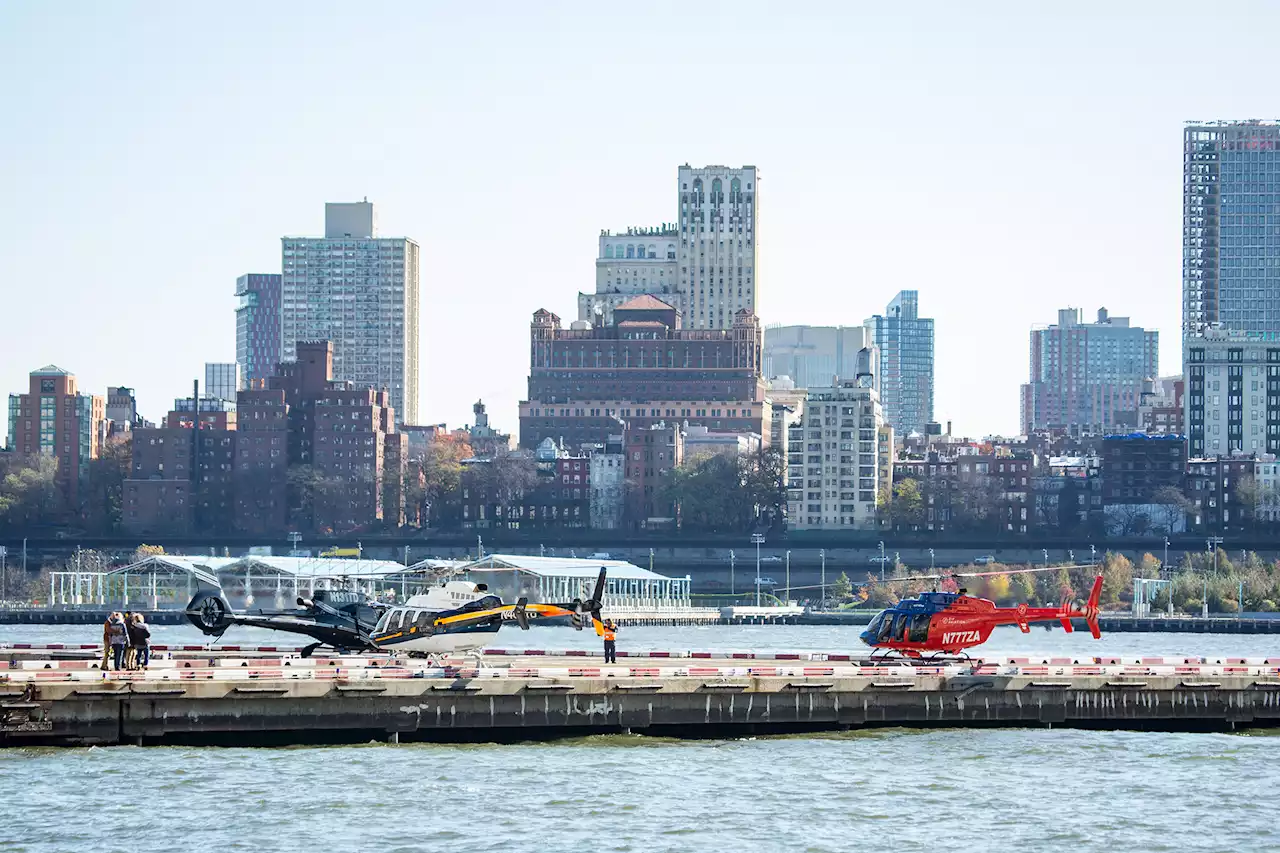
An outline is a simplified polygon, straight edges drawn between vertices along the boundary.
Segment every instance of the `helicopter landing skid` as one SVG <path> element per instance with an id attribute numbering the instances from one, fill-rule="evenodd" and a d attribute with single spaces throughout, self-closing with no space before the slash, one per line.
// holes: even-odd
<path id="1" fill-rule="evenodd" d="M 940 665 L 954 663 L 961 663 L 975 665 L 981 665 L 983 660 L 971 657 L 968 653 L 962 651 L 957 653 L 938 651 L 924 653 L 916 652 L 905 652 L 894 649 L 877 649 L 872 651 L 868 658 L 869 663 L 873 665 L 885 663 L 893 663 L 903 665 Z"/>

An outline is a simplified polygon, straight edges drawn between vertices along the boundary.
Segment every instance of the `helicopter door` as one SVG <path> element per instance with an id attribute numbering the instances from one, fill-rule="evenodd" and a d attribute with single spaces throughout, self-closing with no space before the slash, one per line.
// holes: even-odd
<path id="1" fill-rule="evenodd" d="M 886 615 L 877 637 L 877 642 L 885 642 L 889 641 L 892 635 L 892 629 L 896 616 L 892 615 Z"/>
<path id="2" fill-rule="evenodd" d="M 931 618 L 930 614 L 917 614 L 912 619 L 908 636 L 909 642 L 922 644 L 927 642 L 929 628 Z"/>
<path id="3" fill-rule="evenodd" d="M 434 622 L 435 614 L 430 611 L 422 611 L 417 614 L 416 626 L 419 633 L 434 633 Z"/>
<path id="4" fill-rule="evenodd" d="M 898 615 L 895 620 L 893 634 L 893 639 L 898 642 L 903 642 L 907 640 L 908 628 L 912 617 L 908 614 L 904 613 Z"/>

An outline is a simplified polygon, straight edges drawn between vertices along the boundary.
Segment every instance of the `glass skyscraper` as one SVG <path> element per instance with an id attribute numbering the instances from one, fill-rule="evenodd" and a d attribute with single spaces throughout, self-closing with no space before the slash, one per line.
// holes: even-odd
<path id="1" fill-rule="evenodd" d="M 1189 122 L 1184 130 L 1183 335 L 1200 335 L 1208 325 L 1219 324 L 1223 329 L 1272 340 L 1280 334 L 1280 126 L 1275 121 Z"/>
<path id="2" fill-rule="evenodd" d="M 913 431 L 923 432 L 926 424 L 934 420 L 934 319 L 918 317 L 918 290 L 903 290 L 889 303 L 884 314 L 871 317 L 865 323 L 874 344 L 879 350 L 880 373 L 878 381 L 886 422 L 892 425 L 896 436 L 905 436 Z"/>
<path id="3" fill-rule="evenodd" d="M 258 274 L 250 273 L 238 277 L 236 283 L 236 359 L 242 379 L 247 383 L 253 380 L 263 380 L 274 375 L 282 358 L 281 295 L 283 277 L 279 274 Z"/>

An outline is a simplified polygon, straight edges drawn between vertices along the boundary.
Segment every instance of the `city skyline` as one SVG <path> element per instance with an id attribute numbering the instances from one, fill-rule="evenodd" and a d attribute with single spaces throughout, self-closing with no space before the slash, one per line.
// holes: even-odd
<path id="1" fill-rule="evenodd" d="M 0 11 L 4 67 L 25 85 L 4 92 L 5 105 L 22 125 L 0 148 L 14 169 L 17 203 L 0 215 L 9 282 L 5 299 L 14 316 L 37 318 L 56 299 L 60 326 L 17 323 L 0 342 L 0 381 L 8 393 L 23 389 L 28 372 L 50 362 L 74 372 L 88 394 L 121 384 L 137 389 L 141 414 L 157 420 L 208 363 L 235 360 L 235 278 L 248 272 L 278 273 L 281 234 L 321 234 L 320 204 L 366 197 L 377 204 L 385 231 L 417 240 L 423 259 L 421 422 L 465 423 L 475 398 L 486 399 L 495 425 L 514 430 L 525 378 L 527 318 L 540 307 L 573 318 L 577 293 L 592 291 L 601 230 L 671 220 L 671 186 L 678 164 L 753 164 L 764 183 L 758 303 L 763 324 L 857 325 L 900 289 L 918 290 L 936 321 L 936 418 L 970 434 L 1018 432 L 1016 390 L 1027 375 L 1026 330 L 1065 305 L 1106 308 L 1164 333 L 1160 353 L 1168 374 L 1180 360 L 1182 134 L 1184 121 L 1263 115 L 1270 98 L 1260 57 L 1273 11 L 1220 13 L 1242 42 L 1237 86 L 1185 78 L 1179 42 L 1197 33 L 1193 7 L 1162 5 L 1159 21 L 1135 8 L 1100 16 L 1019 10 L 975 13 L 933 6 L 927 25 L 907 14 L 816 7 L 782 16 L 761 9 L 725 24 L 714 11 L 657 6 L 644 22 L 582 5 L 510 10 L 500 26 L 477 11 L 417 11 L 393 31 L 357 15 L 317 15 L 309 40 L 284 39 L 297 23 L 287 8 L 258 8 L 246 22 L 164 7 L 71 13 L 36 7 Z M 713 122 L 698 122 L 699 108 L 675 103 L 663 119 L 621 135 L 596 127 L 593 106 L 611 103 L 620 81 L 658 87 L 693 67 L 673 22 L 722 27 L 744 58 L 728 60 L 740 77 Z M 392 59 L 375 73 L 335 58 L 352 38 Z M 631 40 L 605 48 L 598 36 L 623 30 Z M 1091 145 L 1086 137 L 1103 133 L 1134 144 Z M 852 174 L 848 164 L 870 158 L 878 167 Z M 344 104 L 349 121 L 330 126 L 335 106 Z M 38 62 L 51 72 L 34 78 L 19 72 Z M 1136 39 L 1157 23 L 1165 39 Z M 1080 187 L 1105 189 L 1108 206 Z"/>

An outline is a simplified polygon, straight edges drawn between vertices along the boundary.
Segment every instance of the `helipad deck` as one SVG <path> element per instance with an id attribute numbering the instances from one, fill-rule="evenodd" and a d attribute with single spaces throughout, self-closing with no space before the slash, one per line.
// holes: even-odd
<path id="1" fill-rule="evenodd" d="M 53 659 L 69 649 L 0 649 L 0 744 L 191 743 L 255 744 L 401 739 L 488 741 L 625 731 L 699 737 L 879 726 L 1078 726 L 1098 728 L 1218 729 L 1280 725 L 1280 659 L 1207 658 L 1022 658 L 939 665 L 877 664 L 843 653 L 733 654 L 679 651 L 638 653 L 606 666 L 595 653 L 495 649 L 480 662 L 457 659 L 440 663 L 383 656 L 304 657 L 278 647 L 225 648 L 216 654 L 194 647 L 162 651 L 147 672 L 100 672 L 96 659 Z"/>

